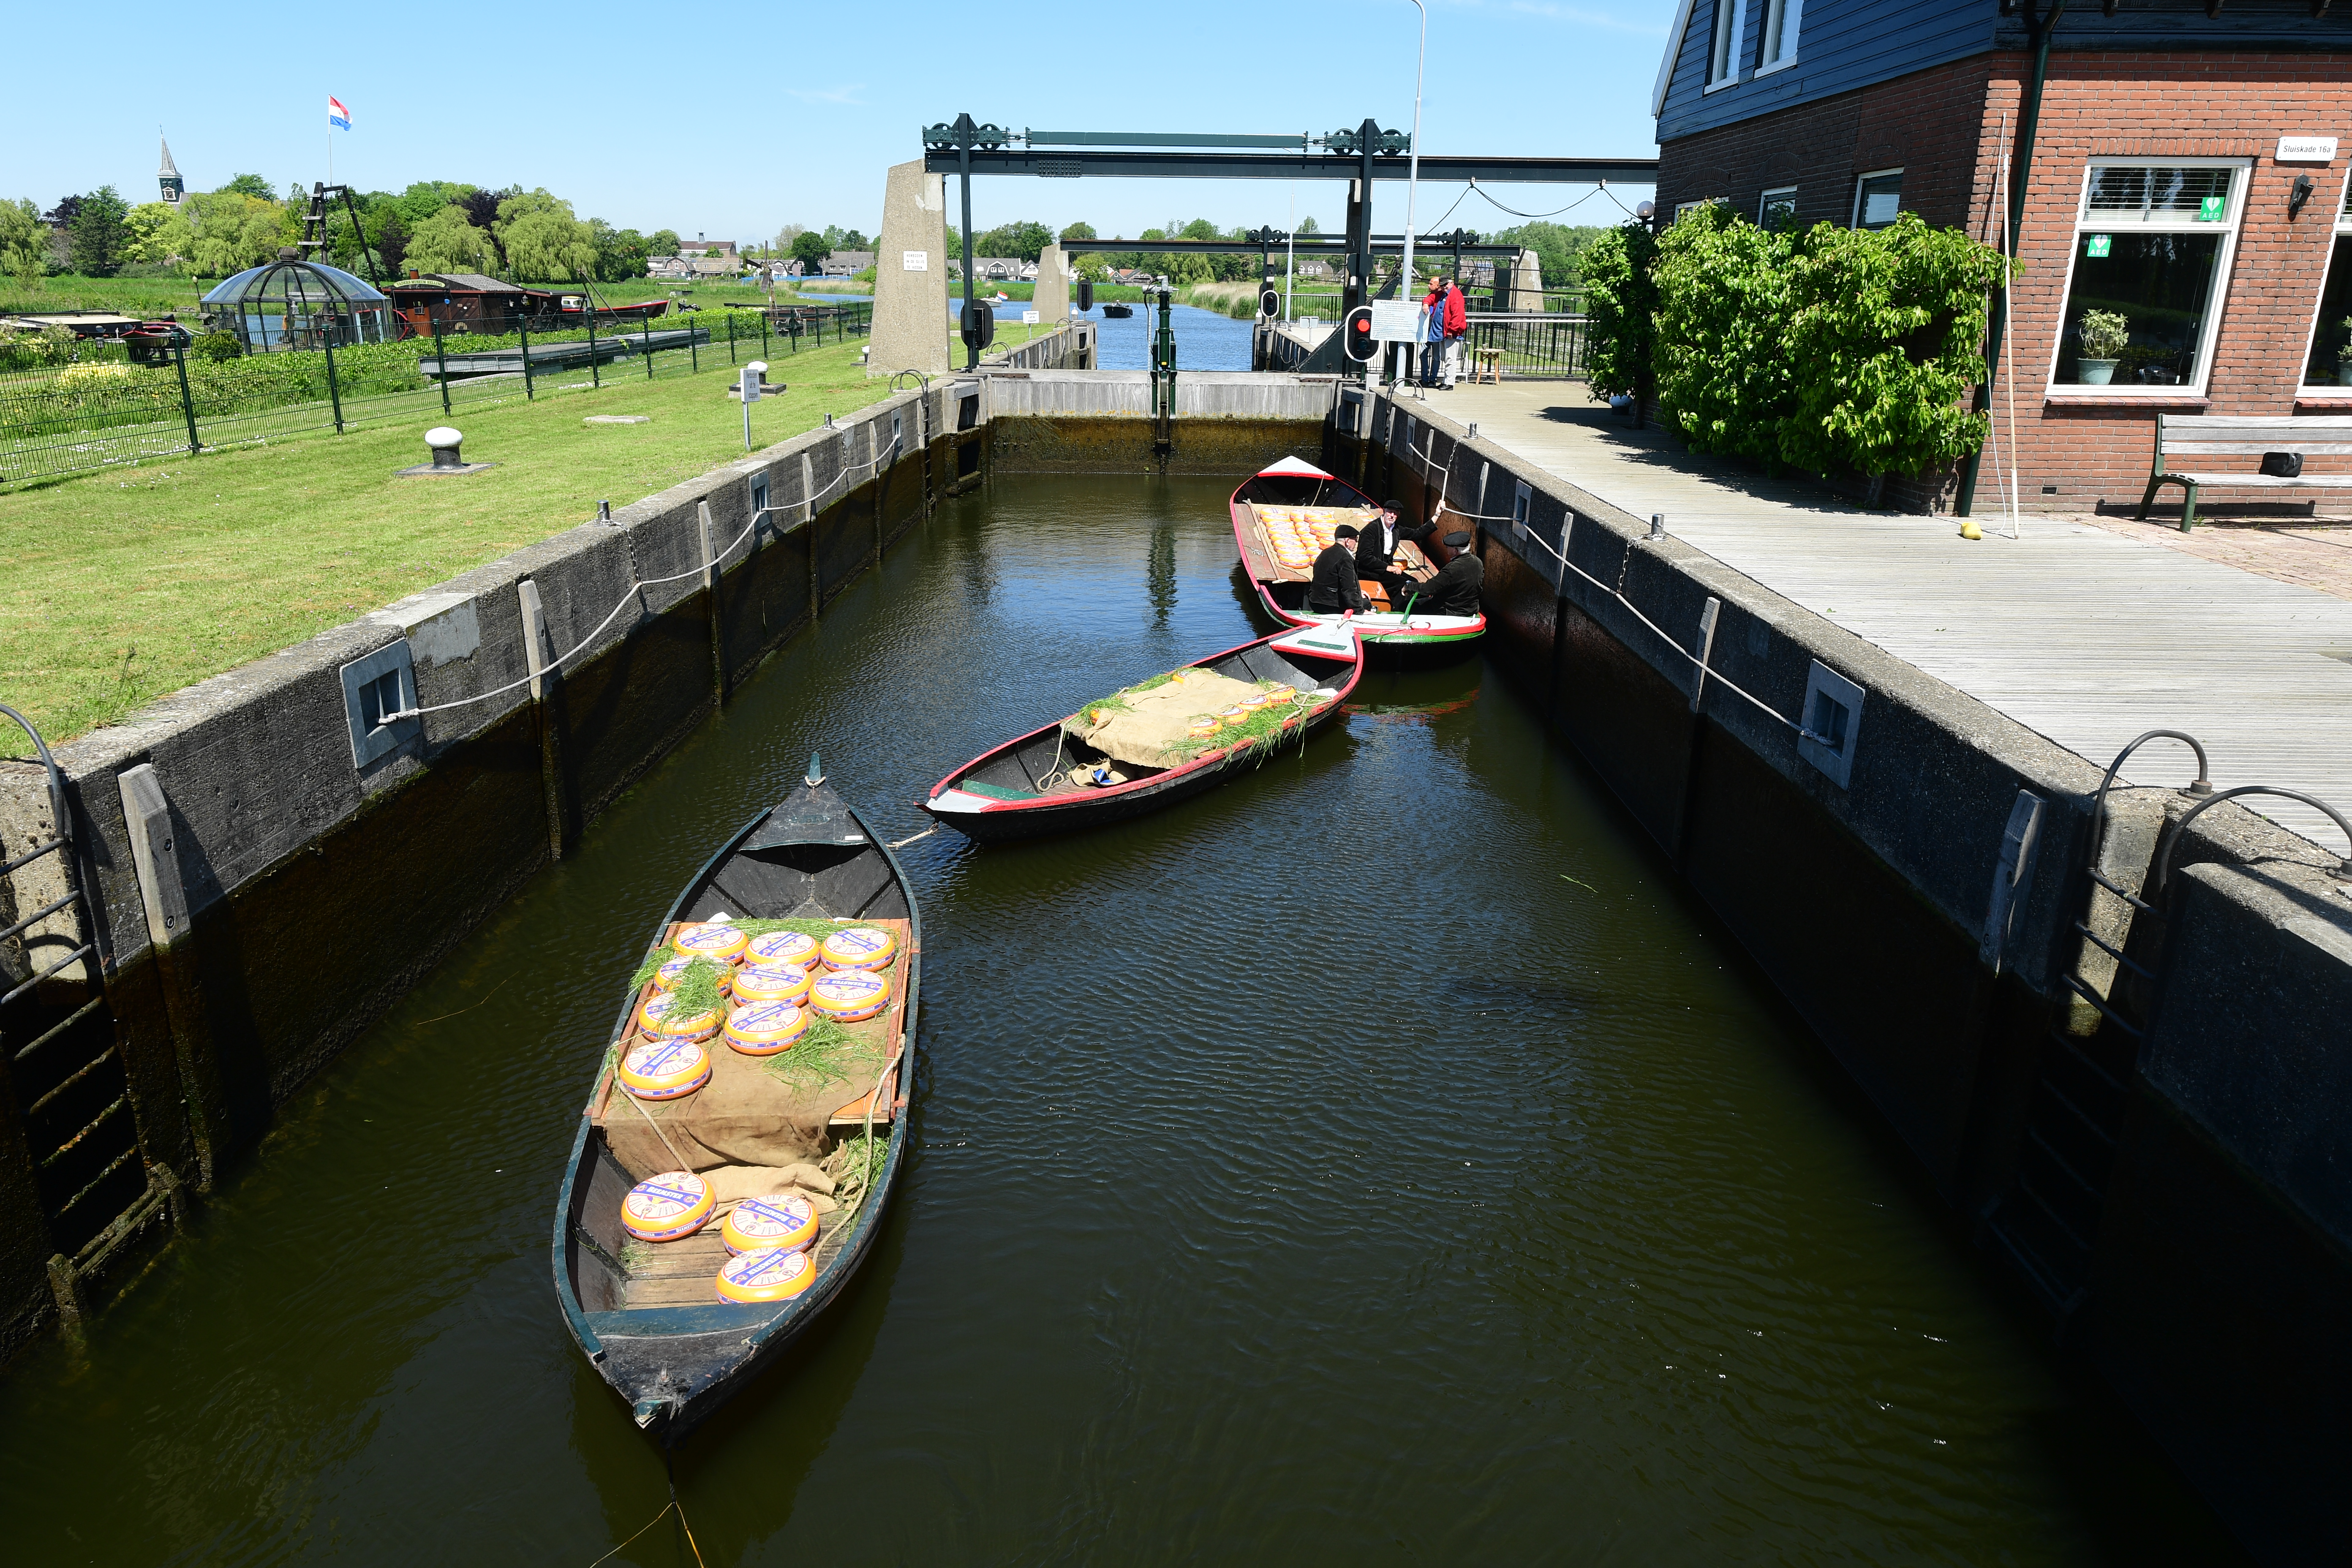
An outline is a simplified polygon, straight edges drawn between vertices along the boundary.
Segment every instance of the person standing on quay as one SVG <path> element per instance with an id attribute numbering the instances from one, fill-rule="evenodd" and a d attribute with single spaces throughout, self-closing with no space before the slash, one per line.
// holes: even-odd
<path id="1" fill-rule="evenodd" d="M 1445 293 L 1443 310 L 1442 387 L 1451 391 L 1458 382 L 1465 353 L 1467 324 L 1466 299 L 1456 280 L 1448 279 L 1445 284 Z"/>
<path id="2" fill-rule="evenodd" d="M 1444 279 L 1441 277 L 1433 279 L 1429 292 L 1423 302 L 1421 365 L 1418 384 L 1425 388 L 1439 384 L 1444 345 L 1447 287 Z"/>

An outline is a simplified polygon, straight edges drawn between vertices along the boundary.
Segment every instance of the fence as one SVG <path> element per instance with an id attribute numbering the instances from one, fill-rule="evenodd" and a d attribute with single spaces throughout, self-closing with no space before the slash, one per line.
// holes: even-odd
<path id="1" fill-rule="evenodd" d="M 68 363 L 0 373 L 0 487 L 295 434 L 394 419 L 453 417 L 457 407 L 485 406 L 600 386 L 614 378 L 667 379 L 839 342 L 871 332 L 871 305 L 856 302 L 827 306 L 783 305 L 683 313 L 656 322 L 633 317 L 598 318 L 560 331 L 421 338 L 320 351 L 254 354 L 215 363 L 175 346 L 149 363 L 133 363 L 120 344 L 81 342 Z"/>
<path id="2" fill-rule="evenodd" d="M 1478 373 L 1489 368 L 1505 377 L 1518 379 L 1574 378 L 1585 375 L 1588 318 L 1580 314 L 1519 312 L 1471 312 L 1467 321 L 1465 374 Z"/>

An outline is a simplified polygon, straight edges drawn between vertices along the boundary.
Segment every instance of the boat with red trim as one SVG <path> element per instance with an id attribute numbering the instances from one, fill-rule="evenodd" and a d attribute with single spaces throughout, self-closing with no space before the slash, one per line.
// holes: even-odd
<path id="1" fill-rule="evenodd" d="M 1362 672 L 1361 648 L 1351 626 L 1310 625 L 1229 649 L 1141 684 L 984 753 L 940 781 L 922 805 L 937 821 L 982 843 L 1010 840 L 1123 821 L 1205 790 L 1283 746 L 1299 744 L 1339 715 Z M 1114 710 L 1127 711 L 1126 699 L 1139 692 L 1160 710 L 1197 721 L 1177 750 L 1142 749 L 1109 727 Z M 1234 696 L 1244 688 L 1259 696 L 1241 700 L 1265 716 L 1181 713 L 1178 710 Z M 1122 749 L 1133 755 L 1178 758 L 1170 764 L 1124 760 L 1113 753 Z M 1183 693 L 1190 671 L 1223 679 L 1197 683 L 1198 697 Z"/>
<path id="2" fill-rule="evenodd" d="M 1304 605 L 1316 554 L 1331 542 L 1336 526 L 1369 527 L 1380 515 L 1378 501 L 1357 487 L 1293 455 L 1269 466 L 1237 487 L 1231 499 L 1231 517 L 1242 565 L 1267 613 L 1291 626 L 1332 625 L 1341 616 L 1310 612 Z M 1390 605 L 1383 585 L 1366 580 L 1360 586 L 1374 604 L 1374 612 L 1353 617 L 1369 656 L 1465 651 L 1486 628 L 1484 616 L 1436 616 L 1405 605 Z M 1396 555 L 1398 567 L 1406 576 L 1426 579 L 1454 554 L 1434 537 L 1423 544 L 1400 540 Z"/>

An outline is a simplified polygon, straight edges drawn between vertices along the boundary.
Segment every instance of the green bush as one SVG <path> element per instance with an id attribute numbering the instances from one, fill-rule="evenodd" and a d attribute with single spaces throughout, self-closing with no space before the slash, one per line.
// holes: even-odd
<path id="1" fill-rule="evenodd" d="M 215 363 L 239 357 L 243 353 L 243 347 L 236 334 L 226 331 L 215 331 L 195 338 L 190 351 L 201 358 Z"/>
<path id="2" fill-rule="evenodd" d="M 1785 333 L 1785 355 L 1794 405 L 1779 431 L 1782 460 L 1819 472 L 1843 466 L 1869 476 L 1915 473 L 1962 458 L 1982 444 L 1987 421 L 1959 405 L 1962 395 L 1987 374 L 1979 351 L 1986 331 L 1986 293 L 2002 279 L 2001 256 L 1957 229 L 1933 229 L 1911 213 L 1874 232 L 1820 225 L 1804 239 L 1791 268 L 1793 312 Z"/>
<path id="3" fill-rule="evenodd" d="M 1653 274 L 1657 290 L 1655 369 L 1657 390 L 1668 418 L 1694 449 L 1777 461 L 1780 426 L 1791 409 L 1793 390 L 1783 341 L 1790 315 L 1791 239 L 1739 219 L 1718 203 L 1685 214 L 1661 237 Z"/>
<path id="4" fill-rule="evenodd" d="M 1590 384 L 1603 395 L 1630 395 L 1645 400 L 1654 395 L 1654 321 L 1659 298 L 1653 272 L 1658 243 L 1650 226 L 1637 219 L 1604 232 L 1581 254 L 1581 272 L 1586 283 L 1590 335 L 1586 357 Z"/>

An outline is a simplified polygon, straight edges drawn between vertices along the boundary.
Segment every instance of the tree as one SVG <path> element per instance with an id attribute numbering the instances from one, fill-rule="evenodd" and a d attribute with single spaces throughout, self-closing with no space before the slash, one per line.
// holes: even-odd
<path id="1" fill-rule="evenodd" d="M 1066 226 L 1060 232 L 1059 238 L 1066 240 L 1077 239 L 1094 240 L 1099 237 L 1093 226 L 1085 221 L 1077 221 Z"/>
<path id="2" fill-rule="evenodd" d="M 985 235 L 976 237 L 975 243 L 980 256 L 1016 258 L 1024 262 L 1037 262 L 1044 247 L 1054 241 L 1054 233 L 1046 225 L 1031 220 L 1021 220 L 990 229 Z"/>
<path id="3" fill-rule="evenodd" d="M 831 248 L 823 235 L 811 231 L 804 231 L 793 238 L 791 248 L 793 257 L 801 263 L 804 275 L 815 275 L 820 271 L 823 262 L 831 255 Z"/>
<path id="4" fill-rule="evenodd" d="M 157 201 L 131 207 L 126 218 L 125 260 L 141 265 L 170 266 L 184 263 L 194 247 L 194 236 L 182 205 Z"/>
<path id="5" fill-rule="evenodd" d="M 1603 395 L 1631 395 L 1645 405 L 1654 394 L 1655 315 L 1659 300 L 1653 272 L 1657 254 L 1657 239 L 1647 223 L 1635 218 L 1601 235 L 1582 257 L 1588 290 L 1586 306 L 1591 323 L 1587 353 L 1588 379 L 1593 390 Z"/>
<path id="6" fill-rule="evenodd" d="M 862 252 L 872 249 L 872 243 L 862 232 L 853 228 L 844 232 L 836 247 L 843 250 Z"/>
<path id="7" fill-rule="evenodd" d="M 650 249 L 646 238 L 634 229 L 614 229 L 599 218 L 587 220 L 596 255 L 595 276 L 599 281 L 621 281 L 646 276 Z"/>
<path id="8" fill-rule="evenodd" d="M 787 223 L 781 227 L 772 242 L 776 252 L 788 256 L 792 254 L 793 243 L 801 234 L 806 232 L 805 226 L 795 223 Z"/>
<path id="9" fill-rule="evenodd" d="M 1570 288 L 1581 286 L 1586 281 L 1580 267 L 1583 256 L 1608 230 L 1595 226 L 1569 226 L 1544 221 L 1531 221 L 1488 237 L 1491 243 L 1516 245 L 1536 252 L 1547 288 Z"/>
<path id="10" fill-rule="evenodd" d="M 38 289 L 47 273 L 47 236 L 36 204 L 28 198 L 14 201 L 0 200 L 0 265 L 30 292 Z"/>
<path id="11" fill-rule="evenodd" d="M 1720 204 L 1710 204 L 1684 216 L 1661 237 L 1654 272 L 1660 300 L 1655 318 L 1657 384 L 1660 399 L 1675 427 L 1695 448 L 1773 462 L 1780 458 L 1780 422 L 1793 408 L 1795 393 L 1786 340 L 1790 301 L 1791 239 L 1742 220 Z"/>
<path id="12" fill-rule="evenodd" d="M 276 194 L 268 182 L 259 175 L 251 174 L 241 174 L 235 176 L 215 194 L 229 194 L 246 196 L 263 201 L 274 201 Z"/>
<path id="13" fill-rule="evenodd" d="M 409 237 L 407 228 L 396 209 L 388 205 L 371 216 L 374 243 L 380 265 L 387 278 L 399 278 L 404 266 Z"/>
<path id="14" fill-rule="evenodd" d="M 1299 220 L 1298 225 L 1295 232 L 1303 236 L 1321 233 L 1320 227 L 1317 220 L 1311 215 Z"/>
<path id="15" fill-rule="evenodd" d="M 226 277 L 270 257 L 282 242 L 285 215 L 277 203 L 239 192 L 225 191 L 190 195 L 186 201 L 194 239 L 188 255 L 197 276 Z"/>
<path id="16" fill-rule="evenodd" d="M 409 268 L 429 272 L 478 271 L 492 264 L 494 254 L 489 237 L 469 221 L 465 207 L 452 203 L 419 225 L 410 237 L 404 260 Z"/>
<path id="17" fill-rule="evenodd" d="M 110 184 L 83 198 L 70 226 L 73 266 L 85 276 L 105 277 L 113 275 L 122 264 L 129 239 L 127 222 L 129 205 Z"/>
<path id="18" fill-rule="evenodd" d="M 597 251 L 591 226 L 577 220 L 570 205 L 541 188 L 500 201 L 494 233 L 516 277 L 557 281 L 596 275 Z"/>

